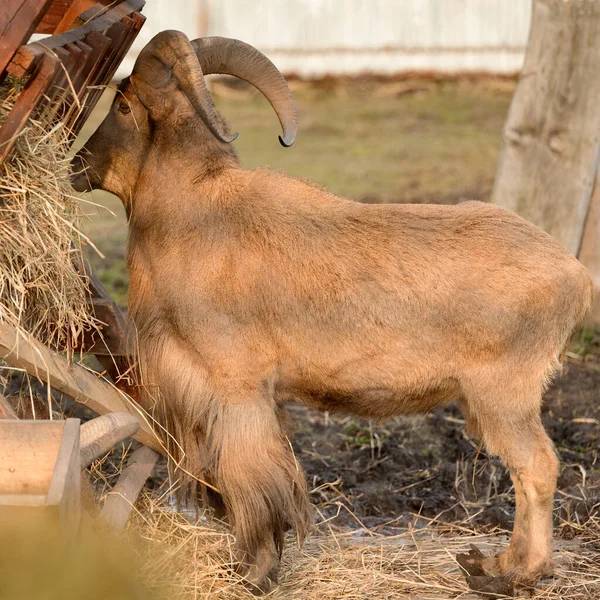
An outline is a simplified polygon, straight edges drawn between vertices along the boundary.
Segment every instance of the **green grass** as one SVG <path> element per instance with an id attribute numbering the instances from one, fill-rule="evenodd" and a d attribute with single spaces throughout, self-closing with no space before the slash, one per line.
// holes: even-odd
<path id="1" fill-rule="evenodd" d="M 216 104 L 240 136 L 234 143 L 244 168 L 253 168 L 267 165 L 291 175 L 311 180 L 340 195 L 367 202 L 453 202 L 465 198 L 487 199 L 490 194 L 501 146 L 501 134 L 514 85 L 510 82 L 468 82 L 438 83 L 431 81 L 397 82 L 354 81 L 313 83 L 292 82 L 291 86 L 299 107 L 300 125 L 298 139 L 292 148 L 284 149 L 278 143 L 279 124 L 270 106 L 260 94 L 245 86 L 231 87 L 216 83 L 213 94 Z M 89 216 L 83 228 L 106 258 L 91 255 L 91 260 L 104 284 L 121 304 L 125 304 L 127 284 L 124 262 L 126 242 L 126 220 L 120 202 L 112 196 L 94 193 L 94 199 L 101 207 L 83 206 Z M 87 133 L 93 129 L 102 117 L 97 113 L 86 126 Z"/>

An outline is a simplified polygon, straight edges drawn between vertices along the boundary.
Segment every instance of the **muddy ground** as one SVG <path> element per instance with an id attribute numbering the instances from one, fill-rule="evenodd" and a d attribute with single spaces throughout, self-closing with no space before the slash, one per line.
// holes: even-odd
<path id="1" fill-rule="evenodd" d="M 511 529 L 514 513 L 514 497 L 508 472 L 499 460 L 488 457 L 475 441 L 466 437 L 463 418 L 457 407 L 450 405 L 427 415 L 395 418 L 382 422 L 369 422 L 341 415 L 326 414 L 296 406 L 290 408 L 296 430 L 293 443 L 297 457 L 305 470 L 311 489 L 312 500 L 324 518 L 336 515 L 333 524 L 355 527 L 365 526 L 381 530 L 390 530 L 410 524 L 423 524 L 433 518 L 443 522 L 467 522 L 469 526 L 484 531 L 498 526 L 504 529 Z M 568 537 L 574 533 L 570 522 L 583 522 L 600 509 L 600 336 L 588 333 L 588 341 L 582 355 L 571 354 L 561 375 L 544 396 L 543 422 L 557 449 L 561 462 L 561 472 L 556 499 L 555 522 L 559 536 Z"/>

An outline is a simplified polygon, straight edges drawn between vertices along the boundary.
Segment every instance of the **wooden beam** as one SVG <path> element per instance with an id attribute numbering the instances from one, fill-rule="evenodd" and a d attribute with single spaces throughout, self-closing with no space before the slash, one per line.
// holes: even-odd
<path id="1" fill-rule="evenodd" d="M 139 428 L 139 420 L 130 413 L 109 413 L 86 422 L 81 426 L 80 439 L 81 468 L 86 468 L 95 460 L 105 455 L 112 447 L 130 437 L 134 436 Z"/>
<path id="2" fill-rule="evenodd" d="M 3 0 L 0 4 L 0 82 L 6 68 L 21 45 L 27 41 L 35 29 L 52 0 Z"/>
<path id="3" fill-rule="evenodd" d="M 140 428 L 135 439 L 159 452 L 164 453 L 162 445 L 140 408 L 136 408 L 133 402 L 104 380 L 77 365 L 69 365 L 65 359 L 35 340 L 26 338 L 13 327 L 6 323 L 0 323 L 0 356 L 7 364 L 23 369 L 36 378 L 88 408 L 101 415 L 112 412 L 127 412 L 135 415 L 140 420 Z"/>
<path id="4" fill-rule="evenodd" d="M 96 4 L 95 0 L 54 0 L 36 29 L 36 33 L 47 34 L 58 34 L 70 29 L 77 19 L 80 14 L 94 6 Z"/>
<path id="5" fill-rule="evenodd" d="M 151 473 L 159 457 L 158 453 L 147 447 L 140 447 L 133 452 L 113 489 L 108 495 L 99 516 L 105 521 L 112 533 L 119 533 L 125 528 L 137 499 L 144 485 Z"/>

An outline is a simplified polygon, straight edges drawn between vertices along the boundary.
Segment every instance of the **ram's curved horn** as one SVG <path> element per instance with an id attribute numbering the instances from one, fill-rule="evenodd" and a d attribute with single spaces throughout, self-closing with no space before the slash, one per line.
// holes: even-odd
<path id="1" fill-rule="evenodd" d="M 266 56 L 250 45 L 235 39 L 219 37 L 207 37 L 193 40 L 191 44 L 197 54 L 202 70 L 205 75 L 216 73 L 221 74 L 228 74 L 244 80 L 256 87 L 267 99 L 273 107 L 280 121 L 284 134 L 278 138 L 283 146 L 288 147 L 292 145 L 296 137 L 298 126 L 298 120 L 296 108 L 292 95 L 284 78 L 275 66 Z"/>
<path id="2" fill-rule="evenodd" d="M 156 35 L 143 49 L 137 59 L 132 74 L 132 79 L 138 77 L 157 90 L 166 87 L 173 76 L 177 79 L 179 88 L 185 93 L 193 107 L 205 123 L 209 130 L 221 141 L 229 143 L 236 138 L 237 134 L 227 135 L 221 131 L 215 115 L 216 111 L 208 90 L 196 53 L 189 40 L 181 31 L 166 30 Z"/>

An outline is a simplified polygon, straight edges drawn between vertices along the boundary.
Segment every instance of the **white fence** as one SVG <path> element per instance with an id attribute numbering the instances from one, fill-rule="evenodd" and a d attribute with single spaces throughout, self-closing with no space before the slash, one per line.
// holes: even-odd
<path id="1" fill-rule="evenodd" d="M 295 73 L 303 77 L 321 77 L 327 75 L 354 75 L 362 73 L 395 74 L 414 71 L 425 72 L 460 73 L 470 72 L 515 73 L 521 68 L 531 14 L 531 0 L 149 0 L 144 10 L 148 20 L 121 70 L 122 75 L 131 69 L 133 58 L 153 35 L 162 29 L 180 29 L 191 38 L 207 35 L 218 35 L 242 39 L 266 53 L 284 73 Z"/>

